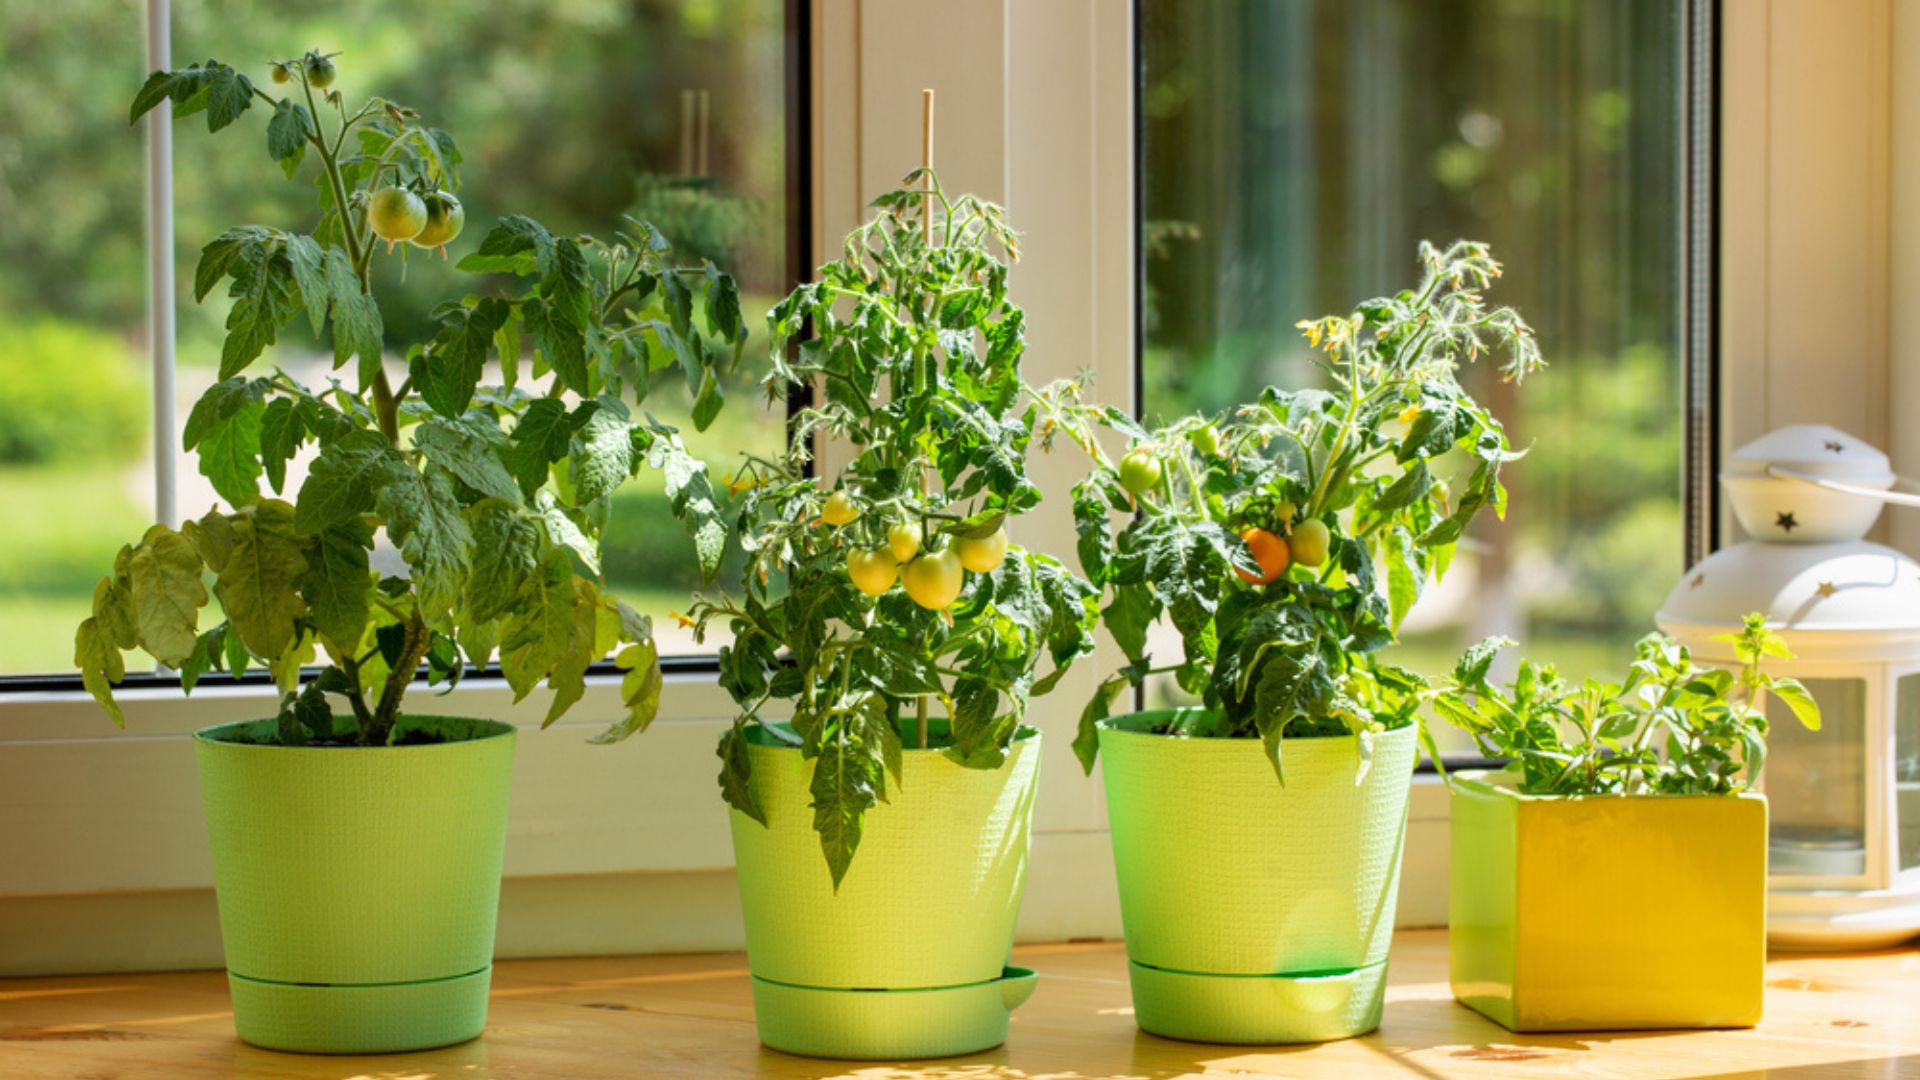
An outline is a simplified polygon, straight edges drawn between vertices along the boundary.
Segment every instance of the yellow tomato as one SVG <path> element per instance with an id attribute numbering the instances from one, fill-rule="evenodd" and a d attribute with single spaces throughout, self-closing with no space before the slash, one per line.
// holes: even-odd
<path id="1" fill-rule="evenodd" d="M 922 531 L 920 525 L 907 523 L 897 523 L 890 526 L 887 531 L 887 544 L 897 561 L 904 564 L 910 561 L 922 548 Z"/>
<path id="2" fill-rule="evenodd" d="M 859 517 L 860 512 L 850 496 L 845 491 L 835 491 L 828 497 L 822 511 L 821 520 L 829 526 L 841 526 L 851 523 Z"/>
<path id="3" fill-rule="evenodd" d="M 849 553 L 847 560 L 847 568 L 852 581 L 860 591 L 870 596 L 879 596 L 890 589 L 899 575 L 899 563 L 887 549 L 883 548 L 856 549 Z"/>
<path id="4" fill-rule="evenodd" d="M 938 610 L 950 607 L 959 596 L 964 582 L 964 571 L 952 546 L 939 551 L 922 554 L 906 564 L 901 574 L 902 583 L 909 596 L 923 608 Z"/>
<path id="5" fill-rule="evenodd" d="M 988 536 L 979 538 L 963 537 L 957 540 L 955 547 L 959 561 L 965 569 L 978 573 L 988 573 L 999 567 L 1005 558 L 1009 542 L 1003 526 Z"/>

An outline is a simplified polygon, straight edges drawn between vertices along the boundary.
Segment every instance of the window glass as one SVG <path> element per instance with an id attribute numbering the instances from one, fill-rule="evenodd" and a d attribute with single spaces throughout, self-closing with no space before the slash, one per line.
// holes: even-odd
<path id="1" fill-rule="evenodd" d="M 684 427 L 723 491 L 743 452 L 776 454 L 782 445 L 784 405 L 767 406 L 752 379 L 765 346 L 762 312 L 788 287 L 784 0 L 510 0 L 483 4 L 438 0 L 402 5 L 355 0 L 306 5 L 173 0 L 174 61 L 214 57 L 233 63 L 269 91 L 268 60 L 316 47 L 339 52 L 339 88 L 352 105 L 373 93 L 414 107 L 459 139 L 469 248 L 505 213 L 529 214 L 557 232 L 611 234 L 623 213 L 653 221 L 691 257 L 710 256 L 737 276 L 754 341 L 728 389 L 728 406 L 704 436 L 691 435 L 690 397 L 678 381 L 661 382 L 645 407 L 662 421 Z M 0 370 L 14 389 L 0 406 L 0 498 L 44 511 L 0 521 L 0 674 L 67 670 L 73 630 L 119 545 L 137 538 L 152 512 L 144 319 L 143 134 L 122 119 L 145 72 L 141 6 L 120 0 L 0 5 L 0 84 L 33 105 L 0 126 L 0 220 L 39 222 L 35 229 L 0 229 Z M 215 378 L 226 300 L 191 301 L 192 272 L 200 249 L 228 224 L 311 224 L 313 157 L 290 185 L 264 151 L 264 116 L 253 113 L 217 136 L 181 123 L 174 140 L 178 346 L 176 425 Z M 691 541 L 668 511 L 659 477 L 649 470 L 617 492 L 604 555 L 609 586 L 654 619 L 663 653 L 697 649 L 667 615 L 699 584 Z M 377 260 L 394 382 L 404 376 L 404 346 L 430 336 L 430 309 L 478 281 L 416 251 L 403 268 L 399 258 Z M 268 359 L 308 383 L 331 374 L 327 347 L 296 319 Z M 177 508 L 186 517 L 204 514 L 215 498 L 193 455 L 179 454 Z M 73 384 L 46 398 L 19 395 L 12 366 L 32 361 L 35 380 Z M 286 491 L 296 491 L 305 462 L 294 463 Z"/>
<path id="2" fill-rule="evenodd" d="M 1900 676 L 1897 682 L 1896 743 L 1894 768 L 1898 829 L 1898 868 L 1903 871 L 1920 867 L 1920 673 Z"/>
<path id="3" fill-rule="evenodd" d="M 71 667 L 74 628 L 89 612 L 93 587 L 123 543 L 137 539 L 152 516 L 149 370 L 146 364 L 143 149 L 140 132 L 125 125 L 127 103 L 139 82 L 144 48 L 138 5 L 124 1 L 80 0 L 68 3 L 0 3 L 0 99 L 10 103 L 0 126 L 0 387 L 0 527 L 0 674 L 60 671 Z"/>
<path id="4" fill-rule="evenodd" d="M 1408 618 L 1398 661 L 1428 672 L 1444 670 L 1466 643 L 1504 632 L 1572 678 L 1621 672 L 1683 561 L 1680 410 L 1681 6 L 1662 0 L 1594 4 L 1517 0 L 1458 5 L 1405 0 L 1189 3 L 1143 0 L 1141 14 L 1143 411 L 1151 421 L 1237 404 L 1270 383 L 1292 388 L 1316 381 L 1295 322 L 1414 284 L 1418 240 L 1484 239 L 1507 269 L 1488 298 L 1518 307 L 1537 330 L 1551 366 L 1517 393 L 1488 366 L 1466 377 L 1530 456 L 1510 467 L 1511 521 L 1482 516 L 1445 579 Z"/>
<path id="5" fill-rule="evenodd" d="M 1767 698 L 1768 751 L 1763 783 L 1769 806 L 1771 871 L 1778 873 L 1824 876 L 1863 875 L 1866 864 L 1866 682 L 1860 679 L 1803 679 L 1821 709 L 1821 731 L 1807 731 L 1778 697 Z"/>

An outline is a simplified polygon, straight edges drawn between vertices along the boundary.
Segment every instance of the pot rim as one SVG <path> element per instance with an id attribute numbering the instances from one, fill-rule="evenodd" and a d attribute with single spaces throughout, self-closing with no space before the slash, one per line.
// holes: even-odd
<path id="1" fill-rule="evenodd" d="M 483 733 L 471 738 L 450 741 L 379 746 L 289 746 L 277 743 L 242 742 L 218 737 L 219 733 L 273 721 L 271 716 L 211 725 L 196 730 L 192 736 L 195 743 L 235 751 L 314 752 L 352 751 L 360 753 L 391 752 L 417 752 L 452 749 L 490 743 L 515 737 L 518 729 L 507 722 L 480 717 L 431 714 L 402 714 L 402 719 L 425 720 L 452 720 L 472 724 Z"/>
<path id="2" fill-rule="evenodd" d="M 793 729 L 790 721 L 762 721 L 746 729 L 750 748 L 755 751 L 802 751 L 802 746 L 797 742 L 775 741 L 769 737 L 765 742 L 755 738 L 764 729 L 779 729 L 792 734 Z M 1014 736 L 1009 745 L 1009 749 L 1031 743 L 1036 743 L 1043 737 L 1040 730 L 1024 723 L 1017 728 Z M 946 756 L 946 747 L 928 747 L 924 749 L 903 745 L 902 752 L 904 756 L 927 755 Z M 944 719 L 929 719 L 929 731 L 949 723 Z"/>
<path id="3" fill-rule="evenodd" d="M 1650 792 L 1586 794 L 1532 794 L 1519 792 L 1513 785 L 1500 780 L 1514 776 L 1508 768 L 1449 771 L 1445 774 L 1449 790 L 1449 797 L 1457 797 L 1463 788 L 1473 793 L 1504 798 L 1523 803 L 1567 803 L 1605 800 L 1672 802 L 1695 800 L 1726 801 L 1732 800 L 1765 801 L 1764 793 L 1752 790 L 1723 794 L 1674 794 Z"/>
<path id="4" fill-rule="evenodd" d="M 1139 710 L 1109 717 L 1096 722 L 1096 728 L 1103 733 L 1131 738 L 1164 740 L 1170 743 L 1219 744 L 1235 744 L 1258 743 L 1259 739 L 1252 737 L 1226 738 L 1200 737 L 1183 734 L 1143 731 L 1123 725 L 1131 721 L 1193 713 L 1208 713 L 1212 711 L 1202 706 L 1179 706 L 1163 708 Z M 1358 738 L 1353 732 L 1336 735 L 1297 735 L 1283 736 L 1283 742 L 1297 744 L 1330 742 Z M 1375 739 L 1410 736 L 1417 731 L 1417 724 L 1400 726 L 1375 733 Z"/>

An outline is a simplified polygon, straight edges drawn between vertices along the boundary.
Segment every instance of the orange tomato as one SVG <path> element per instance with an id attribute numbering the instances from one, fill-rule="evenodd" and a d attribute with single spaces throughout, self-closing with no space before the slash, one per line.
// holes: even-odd
<path id="1" fill-rule="evenodd" d="M 1244 529 L 1240 535 L 1262 571 L 1257 575 L 1249 572 L 1237 565 L 1233 567 L 1235 574 L 1249 584 L 1262 585 L 1272 582 L 1284 573 L 1290 561 L 1288 545 L 1281 537 L 1266 529 L 1257 526 Z"/>

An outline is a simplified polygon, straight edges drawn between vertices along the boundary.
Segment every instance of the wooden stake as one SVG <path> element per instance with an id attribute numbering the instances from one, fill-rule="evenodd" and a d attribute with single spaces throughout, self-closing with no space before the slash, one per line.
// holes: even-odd
<path id="1" fill-rule="evenodd" d="M 927 193 L 923 198 L 923 243 L 932 246 L 933 179 L 930 171 L 933 167 L 935 90 L 926 87 L 923 91 L 923 146 L 922 165 L 927 172 L 923 174 L 923 184 Z"/>

